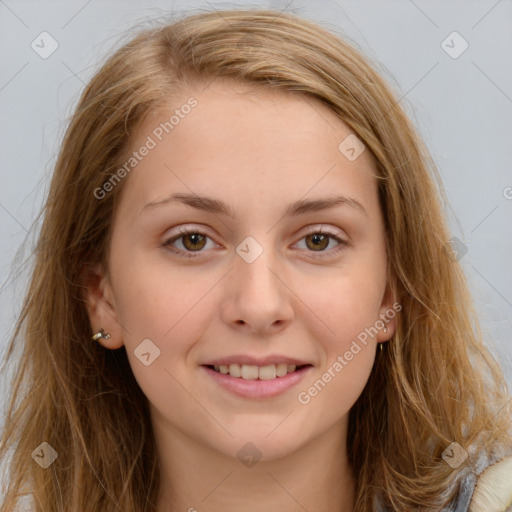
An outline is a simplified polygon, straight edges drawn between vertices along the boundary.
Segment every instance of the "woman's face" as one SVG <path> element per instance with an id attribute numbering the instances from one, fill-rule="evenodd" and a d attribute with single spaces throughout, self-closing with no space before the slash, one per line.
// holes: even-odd
<path id="1" fill-rule="evenodd" d="M 290 453 L 329 432 L 346 433 L 348 413 L 367 382 L 375 356 L 377 343 L 391 338 L 395 321 L 382 322 L 382 316 L 393 312 L 393 298 L 387 286 L 385 236 L 371 154 L 358 145 L 353 132 L 317 99 L 245 86 L 223 79 L 193 90 L 171 108 L 153 115 L 139 129 L 128 156 L 137 151 L 137 162 L 126 179 L 113 223 L 108 276 L 100 273 L 100 286 L 91 293 L 91 323 L 111 333 L 111 339 L 101 341 L 109 349 L 125 345 L 133 373 L 150 404 L 153 423 L 161 432 L 177 432 L 204 447 L 233 458 L 249 441 L 267 461 Z M 306 367 L 284 376 L 294 365 Z"/>

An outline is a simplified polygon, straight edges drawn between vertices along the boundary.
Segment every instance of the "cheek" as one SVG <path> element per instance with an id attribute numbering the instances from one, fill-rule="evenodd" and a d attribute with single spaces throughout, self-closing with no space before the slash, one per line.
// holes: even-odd
<path id="1" fill-rule="evenodd" d="M 330 346 L 339 350 L 345 350 L 347 345 L 366 329 L 372 327 L 378 319 L 382 291 L 380 286 L 375 285 L 380 281 L 377 277 L 373 278 L 369 272 L 358 272 L 352 270 L 331 275 L 324 279 L 316 280 L 314 288 L 309 281 L 302 288 L 301 299 L 309 312 L 308 316 L 319 324 L 318 331 Z"/>
<path id="2" fill-rule="evenodd" d="M 375 358 L 376 342 L 374 338 L 376 334 L 374 327 L 380 302 L 380 297 L 369 283 L 353 278 L 340 278 L 331 282 L 325 293 L 316 292 L 308 294 L 308 305 L 315 315 L 308 315 L 311 320 L 309 326 L 310 336 L 316 340 L 315 344 L 319 367 L 313 379 L 303 384 L 296 397 L 300 405 L 308 408 L 308 415 L 322 417 L 327 424 L 332 424 L 348 412 L 363 391 L 371 372 Z M 320 323 L 316 316 L 322 318 Z"/>
<path id="3" fill-rule="evenodd" d="M 207 275 L 195 275 L 189 278 L 193 274 L 189 271 L 181 269 L 176 264 L 166 259 L 160 248 L 149 253 L 142 251 L 134 251 L 125 257 L 118 258 L 113 277 L 116 299 L 116 311 L 120 322 L 131 335 L 150 337 L 151 335 L 161 339 L 171 335 L 181 324 L 189 322 L 189 315 L 211 286 L 212 277 Z"/>
<path id="4" fill-rule="evenodd" d="M 307 418 L 318 418 L 326 428 L 334 424 L 346 416 L 361 394 L 370 376 L 374 360 L 374 350 L 369 346 L 363 347 L 349 362 L 341 354 L 341 362 L 336 359 L 329 362 L 313 380 L 304 384 L 297 395 L 298 407 L 302 408 L 307 414 Z"/>
<path id="5" fill-rule="evenodd" d="M 370 272 L 357 272 L 353 270 L 349 273 L 340 272 L 337 277 L 326 280 L 323 287 L 304 287 L 302 298 L 309 312 L 308 330 L 311 337 L 316 340 L 315 346 L 320 368 L 313 381 L 304 383 L 301 389 L 302 395 L 297 397 L 302 405 L 311 403 L 312 407 L 333 420 L 347 412 L 362 392 L 370 375 L 375 358 L 376 340 L 375 324 L 378 319 L 381 290 L 374 284 L 378 281 L 377 276 L 373 277 Z"/>
<path id="6" fill-rule="evenodd" d="M 208 304 L 208 291 L 215 285 L 215 276 L 206 274 L 189 279 L 184 272 L 163 259 L 150 261 L 132 253 L 129 258 L 118 258 L 112 274 L 113 285 L 115 290 L 117 319 L 123 328 L 124 345 L 134 374 L 142 389 L 149 392 L 154 386 L 160 393 L 163 385 L 168 389 L 170 376 L 166 371 L 173 373 L 180 368 L 179 362 L 185 359 L 197 340 L 200 339 L 213 310 Z M 149 352 L 150 356 L 138 357 Z"/>
<path id="7" fill-rule="evenodd" d="M 140 387 L 152 403 L 168 406 L 171 397 L 175 400 L 182 396 L 183 390 L 180 384 L 185 382 L 188 369 L 183 365 L 196 342 L 200 339 L 211 314 L 206 295 L 214 283 L 207 276 L 184 285 L 185 279 L 179 275 L 177 270 L 163 269 L 155 266 L 147 266 L 143 271 L 131 272 L 133 278 L 121 283 L 117 290 L 116 309 L 119 321 L 123 327 L 124 344 L 133 373 Z"/>

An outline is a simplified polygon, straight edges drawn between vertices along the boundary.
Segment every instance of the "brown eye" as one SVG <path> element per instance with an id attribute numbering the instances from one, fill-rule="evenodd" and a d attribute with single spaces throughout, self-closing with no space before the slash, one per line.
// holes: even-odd
<path id="1" fill-rule="evenodd" d="M 213 242 L 210 237 L 196 229 L 186 229 L 180 228 L 180 233 L 165 241 L 162 245 L 167 248 L 180 255 L 180 256 L 191 257 L 199 256 L 206 251 L 203 251 L 209 241 Z M 176 246 L 179 242 L 180 246 L 176 247 Z"/>
<path id="2" fill-rule="evenodd" d="M 300 240 L 299 245 L 303 244 L 303 246 L 299 248 L 305 251 L 313 258 L 326 258 L 337 255 L 347 247 L 350 245 L 349 242 L 342 239 L 334 233 L 323 231 L 321 227 L 313 230 L 308 233 Z M 331 242 L 335 242 L 333 246 L 329 247 Z"/>
<path id="3" fill-rule="evenodd" d="M 307 247 L 313 250 L 318 250 L 323 251 L 329 244 L 329 239 L 333 237 L 329 235 L 319 233 L 315 233 L 306 236 L 305 238 Z"/>
<path id="4" fill-rule="evenodd" d="M 179 237 L 183 239 L 183 245 L 186 249 L 191 251 L 200 250 L 205 246 L 206 242 L 206 237 L 199 233 L 192 233 L 184 235 Z"/>
<path id="5" fill-rule="evenodd" d="M 204 253 L 203 249 L 207 246 L 208 240 L 213 242 L 209 236 L 195 229 L 180 229 L 180 234 L 172 237 L 162 244 L 165 247 L 182 256 L 189 257 L 199 256 Z M 300 241 L 305 241 L 305 250 L 309 252 L 312 257 L 318 257 L 333 256 L 351 244 L 332 233 L 321 231 L 317 229 L 304 236 Z M 334 241 L 337 245 L 329 249 L 330 241 Z M 181 248 L 175 246 L 179 241 L 181 244 Z M 316 255 L 310 253 L 318 253 Z"/>

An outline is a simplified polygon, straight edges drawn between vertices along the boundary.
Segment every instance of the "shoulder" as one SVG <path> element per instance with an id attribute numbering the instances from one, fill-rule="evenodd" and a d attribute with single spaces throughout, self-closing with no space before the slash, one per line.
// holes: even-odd
<path id="1" fill-rule="evenodd" d="M 490 466 L 482 472 L 478 478 L 469 509 L 469 512 L 507 512 L 512 511 L 512 455 Z"/>

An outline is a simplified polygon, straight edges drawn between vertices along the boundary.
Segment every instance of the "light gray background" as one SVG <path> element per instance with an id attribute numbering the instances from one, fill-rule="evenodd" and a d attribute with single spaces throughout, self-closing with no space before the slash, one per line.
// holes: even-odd
<path id="1" fill-rule="evenodd" d="M 2 116 L 0 131 L 1 176 L 0 199 L 0 334 L 0 353 L 2 357 L 19 308 L 28 272 L 12 280 L 15 255 L 41 206 L 67 120 L 84 86 L 122 33 L 148 17 L 168 16 L 172 13 L 239 7 L 271 7 L 296 13 L 327 24 L 328 28 L 346 36 L 379 65 L 380 71 L 402 97 L 401 101 L 423 136 L 439 168 L 453 212 L 449 220 L 453 236 L 460 239 L 467 250 L 460 260 L 467 274 L 480 316 L 483 330 L 494 353 L 498 355 L 512 384 L 512 222 L 512 137 L 512 67 L 509 62 L 512 45 L 512 4 L 510 0 L 473 1 L 377 0 L 274 2 L 152 2 L 84 0 L 55 2 L 0 0 L 0 105 Z M 60 46 L 49 58 L 43 60 L 30 45 L 44 31 L 50 33 Z M 443 50 L 441 43 L 454 31 L 460 33 L 470 47 L 455 60 Z M 0 424 L 5 408 L 5 384 L 0 377 Z"/>

